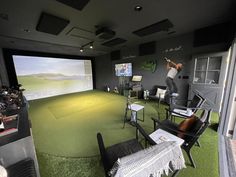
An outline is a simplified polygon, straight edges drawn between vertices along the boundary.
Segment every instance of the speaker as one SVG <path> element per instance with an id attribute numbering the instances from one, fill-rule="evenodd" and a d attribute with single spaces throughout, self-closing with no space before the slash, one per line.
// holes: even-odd
<path id="1" fill-rule="evenodd" d="M 139 56 L 141 56 L 155 54 L 156 50 L 156 41 L 151 41 L 153 42 L 144 43 L 139 45 Z"/>
<path id="2" fill-rule="evenodd" d="M 42 32 L 51 34 L 56 35 L 57 35 L 68 25 L 69 21 L 69 20 L 64 19 L 47 13 L 43 12 L 40 17 L 40 18 L 36 27 L 36 30 Z"/>
<path id="3" fill-rule="evenodd" d="M 111 61 L 112 60 L 117 60 L 121 59 L 121 51 L 119 50 L 115 50 L 117 51 L 112 51 L 110 54 Z"/>
<path id="4" fill-rule="evenodd" d="M 163 20 L 158 22 L 145 27 L 137 30 L 132 32 L 134 33 L 132 34 L 134 34 L 140 37 L 146 36 L 151 34 L 163 31 L 168 31 L 171 27 L 172 29 L 174 25 L 172 23 L 169 19 L 165 19 Z"/>
<path id="5" fill-rule="evenodd" d="M 114 38 L 116 39 L 112 39 L 101 44 L 108 47 L 112 47 L 118 45 L 119 45 L 126 42 L 128 40 L 121 38 Z"/>
<path id="6" fill-rule="evenodd" d="M 224 43 L 226 43 L 230 41 L 233 34 L 232 24 L 233 23 L 227 22 L 225 23 L 223 23 L 214 25 L 199 29 L 194 31 L 194 40 L 193 45 L 194 47 L 198 47 L 211 44 Z"/>

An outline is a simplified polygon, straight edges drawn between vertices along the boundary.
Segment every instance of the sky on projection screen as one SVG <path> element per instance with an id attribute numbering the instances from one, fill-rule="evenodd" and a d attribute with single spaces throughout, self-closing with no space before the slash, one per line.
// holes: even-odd
<path id="1" fill-rule="evenodd" d="M 18 81 L 18 83 L 22 84 L 25 89 L 24 94 L 28 100 L 43 98 L 53 96 L 64 94 L 77 92 L 89 90 L 93 89 L 92 75 L 91 60 L 82 60 L 59 58 L 44 57 L 26 56 L 22 56 L 14 55 L 13 58 L 14 63 Z"/>
<path id="2" fill-rule="evenodd" d="M 85 73 L 84 68 L 84 60 L 77 60 L 69 59 L 71 60 L 65 59 L 61 59 L 45 57 L 41 57 L 21 56 L 13 56 L 14 60 L 14 63 L 17 75 L 28 75 L 33 74 L 48 73 L 52 73 L 56 74 L 59 73 L 68 76 L 76 75 L 80 75 Z"/>

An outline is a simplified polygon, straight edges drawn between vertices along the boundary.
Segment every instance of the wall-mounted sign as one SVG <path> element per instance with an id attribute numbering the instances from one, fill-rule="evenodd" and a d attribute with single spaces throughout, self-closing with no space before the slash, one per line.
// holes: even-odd
<path id="1" fill-rule="evenodd" d="M 150 71 L 153 73 L 156 71 L 157 63 L 157 61 L 155 60 L 148 60 L 150 61 L 146 61 L 142 63 L 141 68 L 141 69 L 145 70 Z"/>

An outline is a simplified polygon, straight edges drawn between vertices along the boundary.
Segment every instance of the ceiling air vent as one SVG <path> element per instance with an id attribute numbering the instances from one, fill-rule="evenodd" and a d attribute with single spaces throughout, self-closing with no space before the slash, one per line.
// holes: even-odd
<path id="1" fill-rule="evenodd" d="M 76 9 L 82 11 L 80 10 L 84 10 L 82 9 L 87 5 L 90 0 L 55 0 L 69 6 Z"/>
<path id="2" fill-rule="evenodd" d="M 152 34 L 158 32 L 164 31 L 168 31 L 170 27 L 171 29 L 173 26 L 173 25 L 168 19 L 164 19 L 166 20 L 163 20 L 153 24 L 140 29 L 133 32 L 134 34 L 139 36 L 141 37 Z"/>
<path id="3" fill-rule="evenodd" d="M 53 15 L 49 14 L 43 12 L 40 17 L 39 21 L 36 27 L 36 30 L 42 32 L 48 33 L 50 34 L 57 35 L 68 25 L 69 21 L 69 20 L 64 19 Z"/>
<path id="4" fill-rule="evenodd" d="M 95 33 L 98 38 L 108 40 L 106 39 L 110 39 L 114 37 L 116 33 L 113 31 L 105 27 L 98 29 Z"/>
<path id="5" fill-rule="evenodd" d="M 115 46 L 116 45 L 121 44 L 127 41 L 127 40 L 120 38 L 116 38 L 114 39 L 113 39 L 102 44 L 103 45 L 109 47 Z"/>

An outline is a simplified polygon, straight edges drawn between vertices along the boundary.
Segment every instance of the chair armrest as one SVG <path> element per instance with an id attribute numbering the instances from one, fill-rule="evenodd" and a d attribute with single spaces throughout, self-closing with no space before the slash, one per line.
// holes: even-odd
<path id="1" fill-rule="evenodd" d="M 156 130 L 156 121 L 159 121 L 161 117 L 159 111 L 158 113 L 158 117 L 155 118 L 153 117 L 150 118 L 153 120 L 154 127 L 154 130 Z M 167 113 L 166 116 L 167 118 Z M 164 114 L 163 112 L 162 114 Z"/>
<path id="2" fill-rule="evenodd" d="M 180 113 L 173 110 L 177 108 L 172 108 L 172 111 L 169 107 L 169 109 L 165 108 L 166 110 L 166 114 L 169 119 L 170 114 L 171 115 L 174 114 L 176 116 L 180 116 L 178 117 L 186 119 L 191 118 L 194 113 L 193 111 L 191 115 L 187 115 L 187 112 L 186 114 L 182 113 Z M 197 107 L 193 108 L 187 108 L 191 110 L 193 109 L 198 110 L 199 109 L 203 109 L 200 107 Z M 186 111 L 188 110 L 184 110 L 182 111 Z"/>
<path id="3" fill-rule="evenodd" d="M 135 101 L 130 104 L 138 104 L 142 102 L 139 101 Z"/>
<path id="4" fill-rule="evenodd" d="M 173 108 L 187 109 L 201 109 L 201 107 L 188 107 L 176 104 L 172 104 L 174 105 Z"/>
<path id="5" fill-rule="evenodd" d="M 177 98 L 176 101 L 185 101 L 188 102 L 193 100 L 180 99 Z"/>
<path id="6" fill-rule="evenodd" d="M 158 124 L 160 128 L 163 128 L 168 131 L 168 130 L 172 132 L 176 132 L 174 133 L 178 134 L 180 133 L 186 136 L 196 137 L 200 137 L 199 136 L 193 133 L 180 130 L 176 129 L 174 129 L 164 124 L 160 121 L 155 118 L 152 117 L 151 119 L 156 123 Z"/>
<path id="7" fill-rule="evenodd" d="M 161 126 L 165 127 L 165 129 L 172 131 L 178 134 L 181 134 L 185 136 L 195 137 L 199 137 L 200 136 L 193 133 L 180 130 L 174 129 L 171 128 L 163 125 Z"/>
<path id="8" fill-rule="evenodd" d="M 154 95 L 149 95 L 146 97 L 153 99 L 159 99 L 161 97 Z"/>
<path id="9" fill-rule="evenodd" d="M 186 109 L 188 109 L 188 107 L 176 104 L 173 104 L 173 108 Z"/>
<path id="10" fill-rule="evenodd" d="M 158 119 L 160 118 L 155 118 L 151 117 L 152 121 L 153 119 L 154 128 L 154 132 L 157 128 L 157 124 L 161 124 L 161 123 Z"/>
<path id="11" fill-rule="evenodd" d="M 145 131 L 138 123 L 134 122 L 134 124 L 136 127 L 136 138 L 138 141 L 139 137 L 139 133 L 144 137 L 145 141 L 146 142 L 147 142 L 151 145 L 156 145 L 156 142 L 151 138 L 150 137 Z M 146 147 L 146 144 L 145 145 Z"/>
<path id="12" fill-rule="evenodd" d="M 157 118 L 151 117 L 152 120 L 156 123 L 161 124 L 161 120 L 160 122 L 159 118 Z"/>
<path id="13" fill-rule="evenodd" d="M 175 113 L 174 114 L 181 116 L 180 117 L 186 118 L 190 118 L 191 116 L 184 115 L 174 111 L 167 108 L 165 108 L 167 112 L 167 115 Z M 168 115 L 167 117 L 169 117 Z"/>

